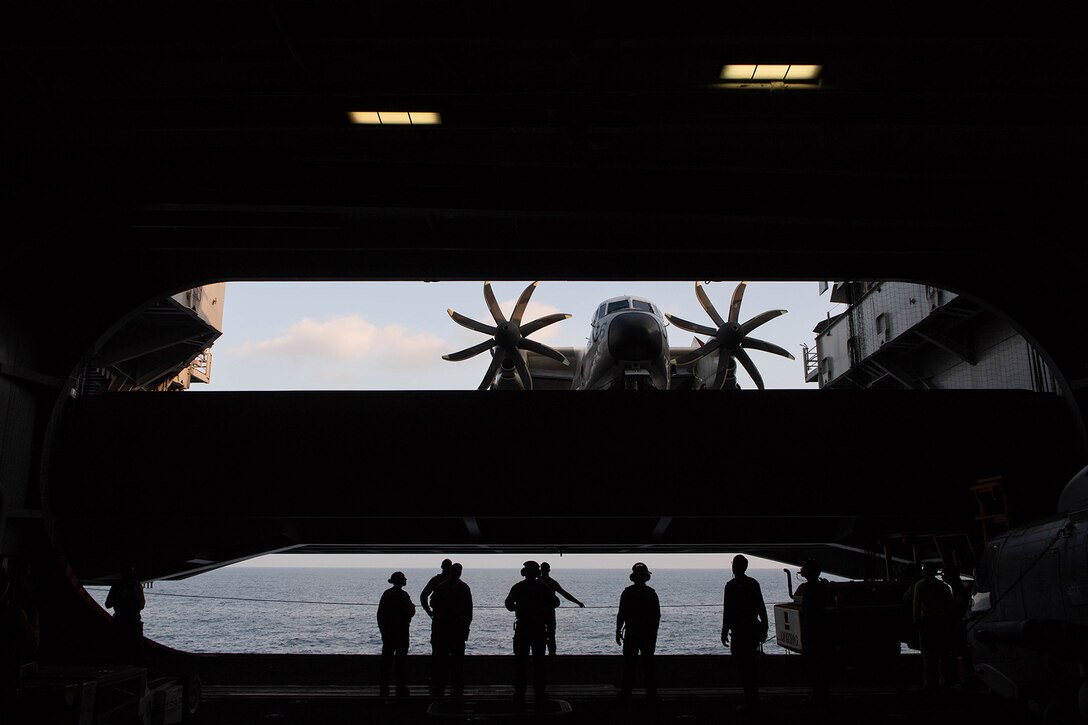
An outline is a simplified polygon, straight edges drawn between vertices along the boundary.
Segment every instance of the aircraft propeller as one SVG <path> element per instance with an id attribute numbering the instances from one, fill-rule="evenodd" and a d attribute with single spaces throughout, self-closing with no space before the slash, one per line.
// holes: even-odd
<path id="1" fill-rule="evenodd" d="M 534 282 L 525 288 L 516 303 L 510 319 L 506 319 L 496 299 L 489 282 L 484 282 L 485 302 L 496 324 L 491 326 L 466 317 L 450 309 L 446 310 L 452 319 L 463 327 L 492 336 L 490 340 L 451 354 L 443 355 L 443 359 L 451 361 L 465 360 L 494 348 L 492 361 L 478 389 L 483 390 L 490 386 L 500 368 L 515 368 L 524 388 L 531 391 L 533 384 L 521 350 L 531 351 L 549 357 L 565 365 L 570 365 L 564 355 L 541 343 L 528 339 L 530 334 L 556 322 L 569 318 L 570 314 L 558 313 L 545 316 L 523 325 L 522 318 L 530 298 L 539 282 Z"/>
<path id="2" fill-rule="evenodd" d="M 742 364 L 760 390 L 765 389 L 763 380 L 746 350 L 759 350 L 783 356 L 793 360 L 794 356 L 779 346 L 748 336 L 752 331 L 767 322 L 787 312 L 786 310 L 772 310 L 759 314 L 742 324 L 738 320 L 746 282 L 740 282 L 733 293 L 727 320 L 721 317 L 706 294 L 701 284 L 698 280 L 695 284 L 696 295 L 701 305 L 717 326 L 713 328 L 688 321 L 670 314 L 665 314 L 671 323 L 684 330 L 713 338 L 695 350 L 676 358 L 676 364 L 683 366 L 689 365 L 716 351 L 720 352 L 713 388 L 720 390 L 735 373 L 735 359 Z"/>

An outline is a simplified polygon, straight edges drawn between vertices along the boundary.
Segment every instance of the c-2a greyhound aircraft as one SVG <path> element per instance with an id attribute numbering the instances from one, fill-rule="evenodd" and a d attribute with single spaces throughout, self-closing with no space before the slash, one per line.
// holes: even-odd
<path id="1" fill-rule="evenodd" d="M 743 323 L 738 321 L 746 283 L 741 281 L 734 290 L 726 319 L 720 316 L 699 282 L 695 282 L 696 297 L 716 327 L 701 325 L 663 312 L 648 299 L 633 296 L 615 297 L 600 303 L 592 318 L 590 339 L 584 350 L 571 347 L 553 348 L 528 338 L 532 333 L 572 316 L 565 313 L 551 314 L 523 324 L 524 311 L 538 283 L 534 282 L 523 290 L 508 320 L 501 309 L 488 281 L 484 283 L 484 299 L 494 320 L 494 326 L 473 320 L 450 309 L 446 310 L 457 324 L 492 337 L 479 344 L 442 357 L 449 361 L 463 361 L 490 350 L 492 359 L 478 389 L 517 390 L 546 389 L 598 390 L 609 389 L 661 390 L 670 389 L 737 389 L 736 368 L 738 360 L 761 390 L 765 385 L 747 350 L 758 350 L 794 359 L 793 355 L 777 345 L 749 336 L 755 329 L 786 312 L 780 309 L 764 312 Z M 670 349 L 666 331 L 666 319 L 681 329 L 709 337 L 705 343 L 696 336 L 692 347 Z"/>

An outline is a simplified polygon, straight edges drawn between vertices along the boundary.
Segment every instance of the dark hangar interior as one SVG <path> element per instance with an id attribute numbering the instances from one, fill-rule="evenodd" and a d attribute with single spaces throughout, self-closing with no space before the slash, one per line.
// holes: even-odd
<path id="1" fill-rule="evenodd" d="M 824 8 L 771 11 L 703 1 L 662 9 L 615 3 L 453 3 L 241 1 L 228 3 L 33 3 L 12 11 L 3 29 L 5 236 L 0 331 L 0 471 L 4 502 L 3 555 L 34 559 L 55 581 L 57 616 L 75 606 L 60 580 L 107 581 L 131 558 L 148 577 L 174 578 L 268 551 L 304 545 L 313 551 L 745 551 L 793 562 L 819 551 L 830 571 L 858 578 L 882 573 L 882 538 L 898 532 L 976 532 L 978 508 L 968 486 L 989 475 L 1007 478 L 1021 520 L 1052 514 L 1063 484 L 1088 461 L 1088 347 L 1082 214 L 1085 150 L 1083 40 L 1072 17 L 916 7 L 873 13 Z M 113 329 L 161 296 L 223 280 L 916 280 L 954 290 L 1001 314 L 1041 351 L 1061 386 L 1053 396 L 1014 391 L 743 391 L 725 394 L 480 394 L 475 391 L 71 396 L 71 379 Z M 719 74 L 728 63 L 819 64 L 823 72 L 814 87 L 724 84 Z M 440 112 L 439 125 L 359 126 L 347 114 L 359 110 Z M 646 446 L 609 445 L 599 433 L 606 421 L 632 421 L 645 428 Z M 689 450 L 690 467 L 666 468 L 665 449 Z"/>

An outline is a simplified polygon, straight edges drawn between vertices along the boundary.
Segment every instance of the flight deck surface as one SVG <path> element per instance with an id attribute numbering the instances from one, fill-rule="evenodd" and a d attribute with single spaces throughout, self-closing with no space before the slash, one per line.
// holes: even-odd
<path id="1" fill-rule="evenodd" d="M 982 721 L 996 725 L 1027 722 L 1024 711 L 1000 700 L 976 683 L 951 687 L 932 695 L 920 691 L 922 665 L 919 655 L 911 653 L 893 659 L 883 666 L 840 670 L 833 679 L 830 705 L 814 712 L 800 655 L 766 655 L 762 657 L 759 717 L 737 711 L 744 697 L 729 656 L 703 657 L 657 656 L 659 700 L 648 699 L 637 678 L 631 699 L 621 700 L 617 686 L 622 669 L 622 657 L 560 656 L 549 663 L 548 702 L 538 706 L 530 692 L 522 708 L 513 701 L 513 662 L 511 657 L 471 657 L 466 660 L 466 685 L 462 698 L 429 696 L 426 683 L 428 655 L 411 655 L 408 670 L 410 694 L 406 697 L 380 697 L 374 670 L 376 657 L 293 657 L 286 659 L 248 655 L 219 656 L 204 681 L 202 705 L 194 722 L 215 725 L 283 724 L 288 725 L 336 725 L 351 723 L 509 723 L 555 721 L 570 723 L 794 723 L 807 718 L 809 722 L 850 723 L 932 723 Z"/>
<path id="2" fill-rule="evenodd" d="M 437 700 L 422 693 L 404 698 L 380 698 L 376 687 L 214 687 L 205 689 L 205 700 L 195 722 L 213 725 L 244 725 L 264 723 L 331 725 L 366 723 L 506 723 L 558 721 L 568 723 L 793 723 L 808 716 L 810 722 L 849 723 L 930 723 L 980 721 L 997 724 L 1025 723 L 1022 712 L 1006 705 L 986 693 L 973 689 L 954 689 L 929 698 L 910 685 L 855 687 L 835 689 L 829 707 L 816 711 L 807 703 L 808 689 L 795 686 L 763 686 L 758 714 L 737 711 L 744 698 L 739 687 L 662 688 L 656 703 L 637 693 L 627 702 L 620 701 L 616 688 L 609 685 L 568 685 L 552 688 L 549 702 L 538 706 L 530 696 L 523 708 L 514 704 L 512 686 L 467 687 L 463 698 Z"/>

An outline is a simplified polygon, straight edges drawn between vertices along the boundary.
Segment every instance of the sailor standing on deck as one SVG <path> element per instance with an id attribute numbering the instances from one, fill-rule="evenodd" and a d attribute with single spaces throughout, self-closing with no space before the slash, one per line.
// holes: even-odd
<path id="1" fill-rule="evenodd" d="M 432 576 L 420 594 L 420 600 L 422 608 L 429 617 L 433 616 L 429 600 L 436 587 L 442 584 L 449 578 L 449 574 L 452 564 L 451 559 L 445 559 L 441 562 L 440 569 L 440 573 Z"/>
<path id="2" fill-rule="evenodd" d="M 403 590 L 408 581 L 402 572 L 397 571 L 392 574 L 388 581 L 392 586 L 383 593 L 379 601 L 377 612 L 377 620 L 382 639 L 382 648 L 379 681 L 380 696 L 385 697 L 389 696 L 390 666 L 395 670 L 396 694 L 399 698 L 410 694 L 406 685 L 406 662 L 409 643 L 409 630 L 411 621 L 415 614 L 415 606 L 408 593 Z"/>
<path id="3" fill-rule="evenodd" d="M 137 577 L 134 567 L 127 566 L 120 581 L 112 585 L 108 592 L 105 603 L 105 608 L 114 610 L 112 625 L 118 662 L 124 664 L 139 664 L 142 660 L 143 626 L 141 612 L 145 606 L 145 598 L 142 584 Z"/>
<path id="4" fill-rule="evenodd" d="M 553 591 L 581 608 L 585 608 L 585 604 L 567 592 L 558 582 L 551 578 L 550 574 L 551 568 L 549 563 L 543 561 L 540 565 L 540 581 Z M 547 646 L 549 657 L 556 657 L 556 641 L 555 637 L 556 621 L 555 608 L 550 608 L 548 617 Z"/>
<path id="5" fill-rule="evenodd" d="M 811 702 L 821 707 L 829 704 L 830 682 L 829 676 L 830 658 L 830 636 L 827 609 L 827 582 L 819 577 L 823 569 L 817 560 L 809 559 L 800 567 L 799 574 L 806 579 L 801 600 L 800 615 L 802 653 L 813 691 Z"/>
<path id="6" fill-rule="evenodd" d="M 616 642 L 623 647 L 624 665 L 620 697 L 627 700 L 631 695 L 637 661 L 642 656 L 647 697 L 656 701 L 657 693 L 653 659 L 660 621 L 660 606 L 658 597 L 654 589 L 645 584 L 652 577 L 647 566 L 640 562 L 633 565 L 632 572 L 629 576 L 633 584 L 625 588 L 621 596 L 616 625 Z"/>
<path id="7" fill-rule="evenodd" d="M 947 685 L 949 679 L 950 619 L 953 603 L 951 589 L 937 578 L 939 567 L 938 562 L 928 561 L 923 564 L 923 577 L 913 586 L 913 618 L 918 630 L 918 639 L 922 655 L 924 675 L 923 688 L 929 692 Z"/>
<path id="8" fill-rule="evenodd" d="M 459 562 L 450 566 L 448 579 L 436 587 L 431 597 L 432 619 L 432 658 L 431 691 L 432 696 L 442 697 L 448 679 L 453 697 L 460 697 L 463 693 L 463 670 L 465 647 L 469 634 L 472 617 L 473 604 L 470 587 L 461 580 L 462 566 Z"/>
<path id="9" fill-rule="evenodd" d="M 525 579 L 513 585 L 505 601 L 505 607 L 516 614 L 514 629 L 513 646 L 515 658 L 515 702 L 523 703 L 527 686 L 527 665 L 531 655 L 533 666 L 534 699 L 539 702 L 546 698 L 546 673 L 545 650 L 547 640 L 549 612 L 554 616 L 554 610 L 559 604 L 559 598 L 540 580 L 541 568 L 536 561 L 526 561 L 520 573 Z"/>
<path id="10" fill-rule="evenodd" d="M 759 583 L 745 574 L 749 563 L 745 556 L 738 555 L 732 559 L 733 578 L 725 584 L 723 602 L 723 623 L 721 633 L 721 641 L 724 646 L 731 648 L 732 656 L 737 665 L 745 696 L 745 703 L 737 708 L 740 712 L 751 711 L 756 708 L 758 700 L 757 654 L 760 646 L 766 639 L 769 627 L 766 607 Z"/>

